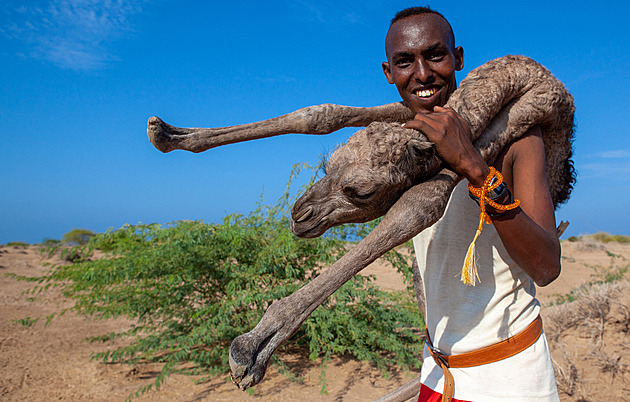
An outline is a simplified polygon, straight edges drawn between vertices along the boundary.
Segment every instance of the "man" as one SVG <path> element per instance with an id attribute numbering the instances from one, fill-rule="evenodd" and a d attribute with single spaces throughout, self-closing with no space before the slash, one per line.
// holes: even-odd
<path id="1" fill-rule="evenodd" d="M 536 126 L 504 150 L 492 167 L 502 174 L 507 189 L 488 194 L 497 204 L 510 204 L 513 197 L 520 200 L 520 206 L 506 212 L 487 206 L 493 225 L 487 225 L 477 240 L 479 282 L 475 287 L 467 286 L 458 279 L 469 244 L 473 240 L 479 219 L 480 207 L 468 194 L 468 183 L 479 189 L 489 177 L 491 169 L 473 147 L 468 123 L 451 109 L 443 107 L 457 86 L 455 73 L 464 67 L 464 50 L 456 46 L 451 26 L 442 15 L 428 8 L 418 7 L 400 11 L 393 20 L 386 38 L 387 61 L 382 64 L 388 83 L 395 84 L 404 102 L 417 116 L 404 126 L 421 131 L 431 140 L 446 164 L 465 178 L 455 189 L 442 219 L 416 237 L 414 243 L 425 290 L 427 332 L 435 352 L 432 360 L 429 346 L 425 347 L 420 400 L 438 400 L 445 394 L 448 401 L 451 374 L 455 385 L 453 397 L 457 400 L 478 401 L 511 400 L 559 400 L 545 336 L 531 329 L 537 326 L 540 306 L 535 297 L 535 284 L 545 287 L 560 274 L 560 247 L 556 232 L 554 211 L 546 180 L 544 147 L 540 129 Z M 485 349 L 481 358 L 473 358 L 472 367 L 459 368 L 441 363 L 453 355 L 475 356 L 469 353 L 486 347 L 497 358 L 488 360 Z M 506 346 L 518 345 L 512 356 L 505 355 Z M 522 347 L 525 336 L 532 338 Z"/>

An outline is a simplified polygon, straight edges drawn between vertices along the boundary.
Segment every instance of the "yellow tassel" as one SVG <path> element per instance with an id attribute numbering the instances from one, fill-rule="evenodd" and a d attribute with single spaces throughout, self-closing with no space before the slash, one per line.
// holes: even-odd
<path id="1" fill-rule="evenodd" d="M 475 243 L 478 237 L 481 233 L 481 230 L 478 229 L 472 242 L 469 247 L 465 258 L 464 265 L 461 272 L 461 280 L 465 285 L 475 286 L 477 281 L 481 282 L 478 273 L 476 263 Z"/>

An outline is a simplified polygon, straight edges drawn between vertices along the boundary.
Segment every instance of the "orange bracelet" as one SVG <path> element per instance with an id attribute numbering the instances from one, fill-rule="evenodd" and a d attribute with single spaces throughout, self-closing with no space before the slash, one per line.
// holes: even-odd
<path id="1" fill-rule="evenodd" d="M 511 203 L 506 205 L 497 203 L 490 199 L 487 194 L 499 186 L 503 181 L 503 176 L 494 167 L 490 167 L 490 172 L 485 179 L 481 188 L 477 188 L 469 184 L 468 188 L 471 193 L 479 198 L 480 215 L 479 224 L 475 235 L 466 255 L 463 267 L 461 273 L 461 279 L 464 284 L 474 286 L 479 278 L 476 265 L 475 246 L 476 241 L 482 230 L 484 221 L 489 224 L 491 223 L 490 217 L 486 211 L 486 203 L 497 210 L 506 212 L 516 208 L 520 205 L 520 200 L 516 200 Z M 496 176 L 496 181 L 492 181 Z"/>

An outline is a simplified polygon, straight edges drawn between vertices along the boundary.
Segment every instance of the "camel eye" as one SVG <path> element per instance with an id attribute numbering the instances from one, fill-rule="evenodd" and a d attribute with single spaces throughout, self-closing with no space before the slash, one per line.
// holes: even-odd
<path id="1" fill-rule="evenodd" d="M 371 198 L 377 191 L 366 191 L 366 189 L 358 189 L 354 187 L 350 186 L 345 186 L 343 189 L 344 194 L 348 197 L 358 201 L 365 201 Z"/>
<path id="2" fill-rule="evenodd" d="M 359 200 L 366 200 L 372 197 L 375 193 L 376 192 L 369 192 L 371 193 L 362 194 L 356 193 L 354 197 Z"/>

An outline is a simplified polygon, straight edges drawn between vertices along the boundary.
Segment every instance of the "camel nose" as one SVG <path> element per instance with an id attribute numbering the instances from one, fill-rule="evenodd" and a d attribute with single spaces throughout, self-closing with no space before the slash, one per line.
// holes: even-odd
<path id="1" fill-rule="evenodd" d="M 294 218 L 297 223 L 300 223 L 306 220 L 311 216 L 313 211 L 313 207 L 312 206 L 308 206 L 305 210 L 296 217 Z"/>

